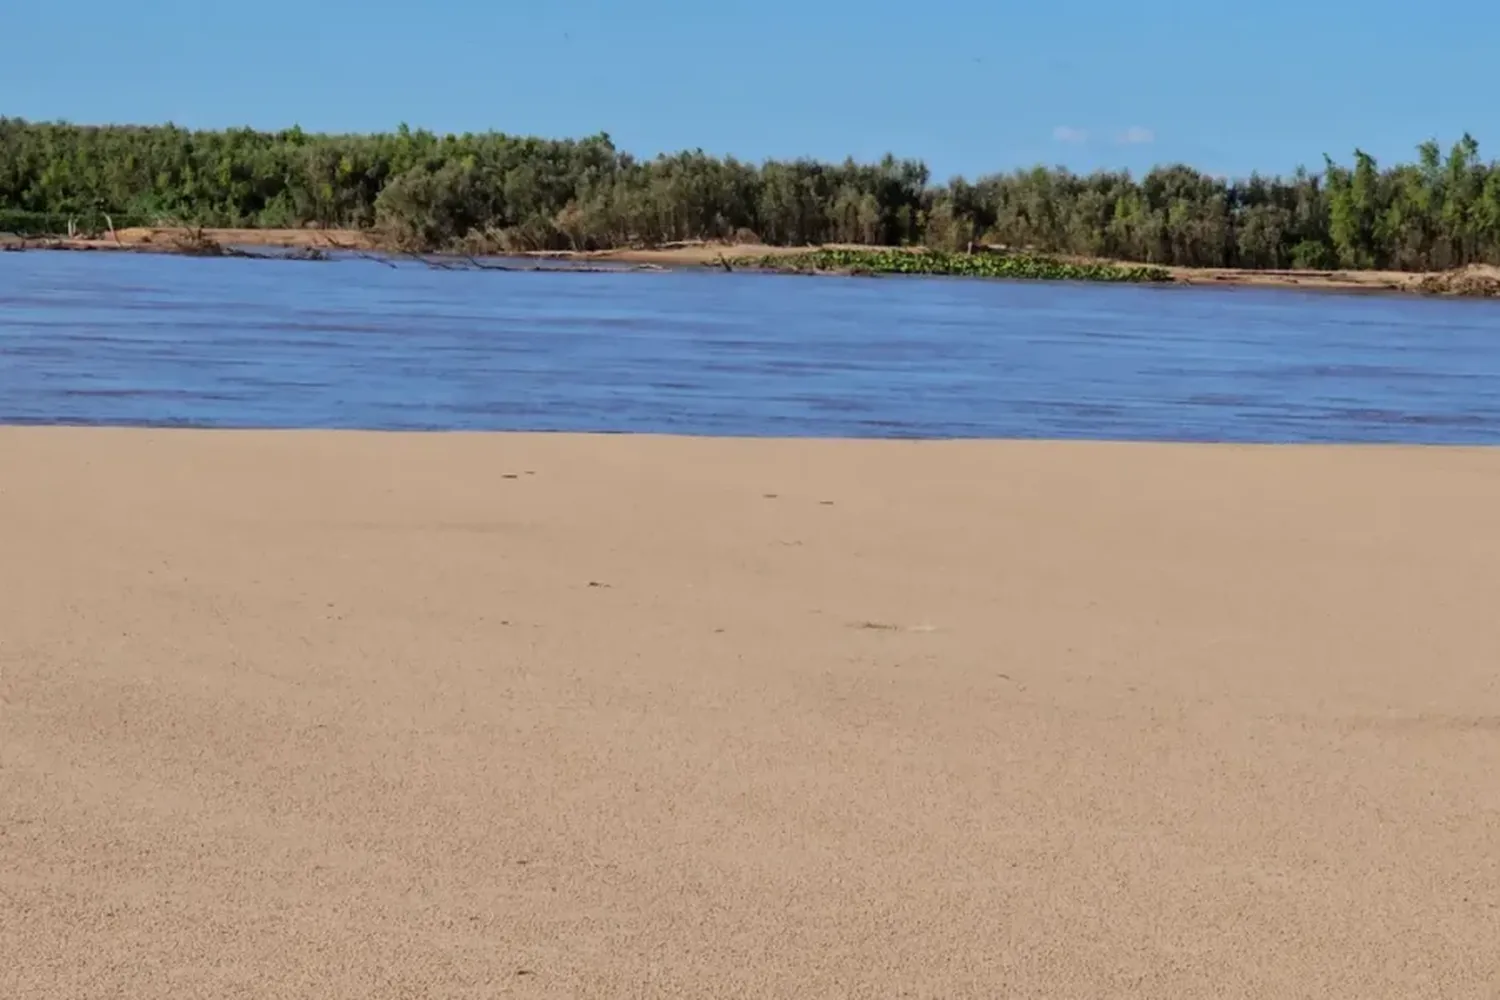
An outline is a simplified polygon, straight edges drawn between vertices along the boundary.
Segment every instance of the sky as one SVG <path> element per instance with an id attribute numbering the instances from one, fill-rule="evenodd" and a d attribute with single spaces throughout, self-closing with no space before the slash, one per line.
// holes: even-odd
<path id="1" fill-rule="evenodd" d="M 0 115 L 81 123 L 174 123 L 195 129 L 238 125 L 344 132 L 390 130 L 402 122 L 436 131 L 499 131 L 559 138 L 608 132 L 620 147 L 644 156 L 690 148 L 752 160 L 798 157 L 874 159 L 887 152 L 926 160 L 938 180 L 1045 164 L 1083 171 L 1181 162 L 1229 177 L 1321 167 L 1324 152 L 1347 162 L 1356 146 L 1383 160 L 1410 159 L 1417 143 L 1432 137 L 1447 145 L 1471 131 L 1488 158 L 1500 157 L 1500 1 L 1454 0 L 1427 8 L 1393 0 L 1275 0 L 1230 4 L 1102 0 L 465 0 L 263 0 L 234 4 L 210 0 L 0 0 Z"/>

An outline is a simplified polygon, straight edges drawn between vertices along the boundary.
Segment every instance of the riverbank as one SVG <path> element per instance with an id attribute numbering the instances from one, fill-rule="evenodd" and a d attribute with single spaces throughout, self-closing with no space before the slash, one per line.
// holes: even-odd
<path id="1" fill-rule="evenodd" d="M 108 237 L 81 239 L 58 238 L 21 240 L 0 235 L 0 249 L 49 249 L 83 251 L 126 251 L 186 254 L 212 252 L 217 248 L 260 248 L 313 254 L 347 251 L 377 254 L 386 251 L 376 233 L 360 230 L 283 229 L 213 229 L 191 230 L 160 227 L 123 229 Z M 1258 287 L 1313 291 L 1397 293 L 1475 297 L 1500 297 L 1500 267 L 1477 265 L 1451 271 L 1423 273 L 1380 271 L 1249 270 L 1245 269 L 1162 267 L 1171 283 L 1196 287 Z M 688 243 L 661 247 L 579 252 L 551 251 L 510 255 L 522 259 L 565 261 L 583 264 L 624 264 L 651 267 L 724 267 L 774 269 L 776 262 L 807 254 L 811 248 L 742 244 Z M 1127 269 L 1142 267 L 1137 263 L 1059 256 L 1058 260 L 1084 267 L 1103 265 Z M 866 251 L 872 248 L 840 244 L 825 249 Z"/>
<path id="2" fill-rule="evenodd" d="M 1263 996 L 1487 996 L 1500 981 L 1500 871 L 1492 864 L 1500 751 L 1499 639 L 1490 596 L 1500 591 L 1500 450 L 1086 444 L 737 441 L 616 436 L 428 435 L 0 429 L 0 549 L 20 571 L 0 577 L 0 885 L 0 992 L 7 996 L 492 996 L 510 984 L 533 996 Z"/>
<path id="3" fill-rule="evenodd" d="M 1390 292 L 1487 297 L 1500 296 L 1500 267 L 1479 265 L 1450 271 L 1421 273 L 1385 271 L 1248 270 L 1244 269 L 1164 267 L 1172 283 L 1198 287 L 1255 287 L 1344 292 Z M 756 258 L 791 258 L 808 252 L 809 247 L 735 246 L 699 243 L 664 248 L 611 250 L 581 253 L 557 253 L 542 255 L 567 260 L 609 261 L 664 266 L 722 266 L 723 260 L 748 260 Z M 1126 268 L 1142 266 L 1128 261 L 1095 260 L 1058 255 L 1059 260 L 1085 265 L 1101 263 Z M 840 243 L 830 249 L 869 249 Z"/>

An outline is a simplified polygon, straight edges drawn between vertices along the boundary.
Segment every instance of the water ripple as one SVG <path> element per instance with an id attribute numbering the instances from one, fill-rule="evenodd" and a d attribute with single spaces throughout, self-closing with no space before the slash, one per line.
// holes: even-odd
<path id="1" fill-rule="evenodd" d="M 918 280 L 801 279 L 751 275 L 438 271 L 346 261 L 324 264 L 138 256 L 35 254 L 0 258 L 0 423 L 174 426 L 635 431 L 708 434 L 885 437 L 1042 437 L 1256 441 L 1369 441 L 1500 444 L 1500 311 L 1494 303 L 1321 295 L 1286 291 L 1170 289 Z"/>

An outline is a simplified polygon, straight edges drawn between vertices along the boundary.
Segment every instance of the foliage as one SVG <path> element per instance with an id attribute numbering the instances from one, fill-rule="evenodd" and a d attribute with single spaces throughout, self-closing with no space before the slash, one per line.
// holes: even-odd
<path id="1" fill-rule="evenodd" d="M 1419 147 L 1417 162 L 1382 169 L 1361 150 L 1350 167 L 1326 160 L 1323 173 L 1226 181 L 1180 165 L 1157 168 L 1138 178 L 1123 172 L 1074 173 L 1045 167 L 935 185 L 923 163 L 886 157 L 876 164 L 785 161 L 751 164 L 694 151 L 642 160 L 618 150 L 607 134 L 559 141 L 494 134 L 443 136 L 408 129 L 368 136 L 312 135 L 300 131 L 190 131 L 175 127 L 84 127 L 0 118 L 0 229 L 102 229 L 107 216 L 117 227 L 154 222 L 207 226 L 380 228 L 393 243 L 407 248 L 592 249 L 693 240 L 742 240 L 747 231 L 774 245 L 861 244 L 959 250 L 982 244 L 1161 265 L 1285 268 L 1371 267 L 1421 270 L 1500 262 L 1500 165 L 1481 161 L 1477 142 L 1465 135 L 1446 154 L 1431 141 Z"/>
<path id="2" fill-rule="evenodd" d="M 1155 266 L 1123 266 L 1104 263 L 1073 263 L 1035 254 L 960 253 L 936 250 L 826 248 L 804 253 L 767 255 L 732 259 L 730 265 L 790 271 L 836 271 L 860 274 L 906 274 L 996 278 L 1126 282 L 1160 282 L 1172 280 L 1167 269 Z"/>

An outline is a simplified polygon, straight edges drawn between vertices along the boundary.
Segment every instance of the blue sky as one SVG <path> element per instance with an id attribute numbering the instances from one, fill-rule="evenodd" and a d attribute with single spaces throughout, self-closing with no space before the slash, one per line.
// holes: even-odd
<path id="1" fill-rule="evenodd" d="M 9 0 L 0 4 L 0 114 L 86 123 L 129 122 L 349 131 L 388 130 L 403 121 L 430 129 L 573 136 L 605 131 L 637 154 L 691 148 L 752 159 L 798 156 L 875 158 L 886 151 L 924 158 L 939 178 L 1045 163 L 1086 169 L 1183 161 L 1225 175 L 1320 166 L 1323 151 L 1345 159 L 1357 144 L 1383 159 L 1407 158 L 1424 137 L 1449 143 L 1468 129 L 1489 157 L 1500 156 L 1500 1 L 1454 0 L 1430 7 L 1391 0 L 1263 0 L 1255 4 L 970 0 L 447 0 L 426 5 L 392 0 L 264 0 L 234 4 L 208 0 Z"/>

